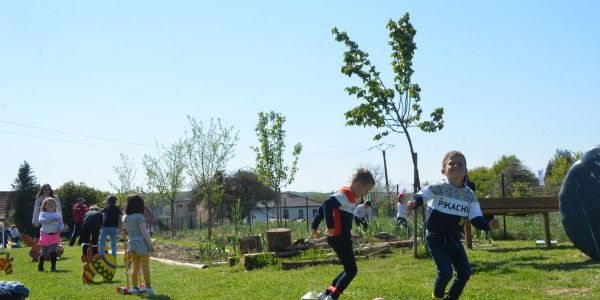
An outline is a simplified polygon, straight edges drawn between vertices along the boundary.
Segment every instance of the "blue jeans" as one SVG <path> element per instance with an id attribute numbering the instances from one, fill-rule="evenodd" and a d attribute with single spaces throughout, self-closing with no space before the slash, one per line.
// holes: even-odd
<path id="1" fill-rule="evenodd" d="M 117 251 L 117 245 L 118 227 L 103 227 L 101 231 L 100 241 L 99 248 L 99 253 L 100 255 L 104 255 L 107 236 L 110 236 L 111 242 L 111 253 L 116 259 Z"/>
<path id="2" fill-rule="evenodd" d="M 464 248 L 460 240 L 460 233 L 428 233 L 426 240 L 427 246 L 436 264 L 438 274 L 434 286 L 434 296 L 443 299 L 446 286 L 452 278 L 453 274 L 453 267 L 457 274 L 454 281 L 448 292 L 448 299 L 458 299 L 471 275 L 471 268 Z"/>

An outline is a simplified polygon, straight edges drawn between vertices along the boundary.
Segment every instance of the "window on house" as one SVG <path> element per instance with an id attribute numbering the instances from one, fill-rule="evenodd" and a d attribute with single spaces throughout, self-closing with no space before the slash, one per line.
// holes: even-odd
<path id="1" fill-rule="evenodd" d="M 313 217 L 317 214 L 317 210 L 319 209 L 312 209 Z"/>
<path id="2" fill-rule="evenodd" d="M 283 212 L 283 216 L 285 219 L 289 219 L 289 210 L 285 209 Z"/>
<path id="3" fill-rule="evenodd" d="M 181 204 L 179 204 L 179 208 L 182 208 L 184 206 Z"/>
<path id="4" fill-rule="evenodd" d="M 301 208 L 298 212 L 298 219 L 302 219 L 304 218 L 304 214 L 302 209 Z"/>

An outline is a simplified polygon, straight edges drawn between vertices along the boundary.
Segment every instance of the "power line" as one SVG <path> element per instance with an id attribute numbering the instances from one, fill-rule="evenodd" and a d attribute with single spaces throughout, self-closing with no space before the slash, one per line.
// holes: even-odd
<path id="1" fill-rule="evenodd" d="M 91 144 L 73 141 L 57 139 L 48 137 L 39 136 L 20 133 L 13 132 L 4 130 L 0 130 L 0 132 L 2 132 L 15 135 L 31 137 L 42 139 L 50 140 L 58 142 L 77 144 L 82 145 L 94 147 L 105 148 L 119 150 L 124 150 L 142 152 L 147 152 L 138 149 L 134 149 L 115 147 L 110 146 L 102 145 Z"/>
<path id="2" fill-rule="evenodd" d="M 66 135 L 76 136 L 81 137 L 98 140 L 113 142 L 118 143 L 122 143 L 140 146 L 150 147 L 155 148 L 156 146 L 154 145 L 139 143 L 132 142 L 114 139 L 108 138 L 98 137 L 87 135 L 82 134 L 74 133 L 58 130 L 45 128 L 34 126 L 13 122 L 5 121 L 0 120 L 0 123 L 23 127 L 50 132 L 58 133 Z"/>

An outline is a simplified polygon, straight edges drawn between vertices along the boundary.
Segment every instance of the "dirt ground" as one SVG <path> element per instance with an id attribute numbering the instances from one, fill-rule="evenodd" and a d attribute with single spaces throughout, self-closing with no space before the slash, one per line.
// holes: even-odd
<path id="1" fill-rule="evenodd" d="M 151 255 L 153 257 L 175 260 L 180 262 L 193 263 L 201 263 L 200 259 L 197 256 L 197 251 L 192 247 L 186 247 L 170 244 L 154 244 L 155 250 Z"/>

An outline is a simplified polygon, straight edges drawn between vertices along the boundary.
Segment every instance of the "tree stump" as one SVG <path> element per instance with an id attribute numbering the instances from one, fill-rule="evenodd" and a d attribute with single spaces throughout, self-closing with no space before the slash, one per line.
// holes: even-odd
<path id="1" fill-rule="evenodd" d="M 274 264 L 275 260 L 272 253 L 254 253 L 250 254 L 245 254 L 241 256 L 240 264 L 243 265 L 246 270 L 251 270 L 261 268 L 265 266 Z"/>
<path id="2" fill-rule="evenodd" d="M 291 246 L 291 230 L 286 228 L 276 228 L 278 229 L 267 230 L 266 233 L 267 243 L 268 247 L 268 251 L 273 252 L 277 252 L 284 251 Z"/>
<path id="3" fill-rule="evenodd" d="M 228 257 L 227 259 L 227 263 L 228 267 L 232 267 L 235 266 L 236 259 L 234 258 L 236 257 Z"/>
<path id="4" fill-rule="evenodd" d="M 247 236 L 249 237 L 244 237 L 240 239 L 239 240 L 239 245 L 240 253 L 241 255 L 249 253 L 258 253 L 262 252 L 262 246 L 261 237 L 259 236 Z"/>

